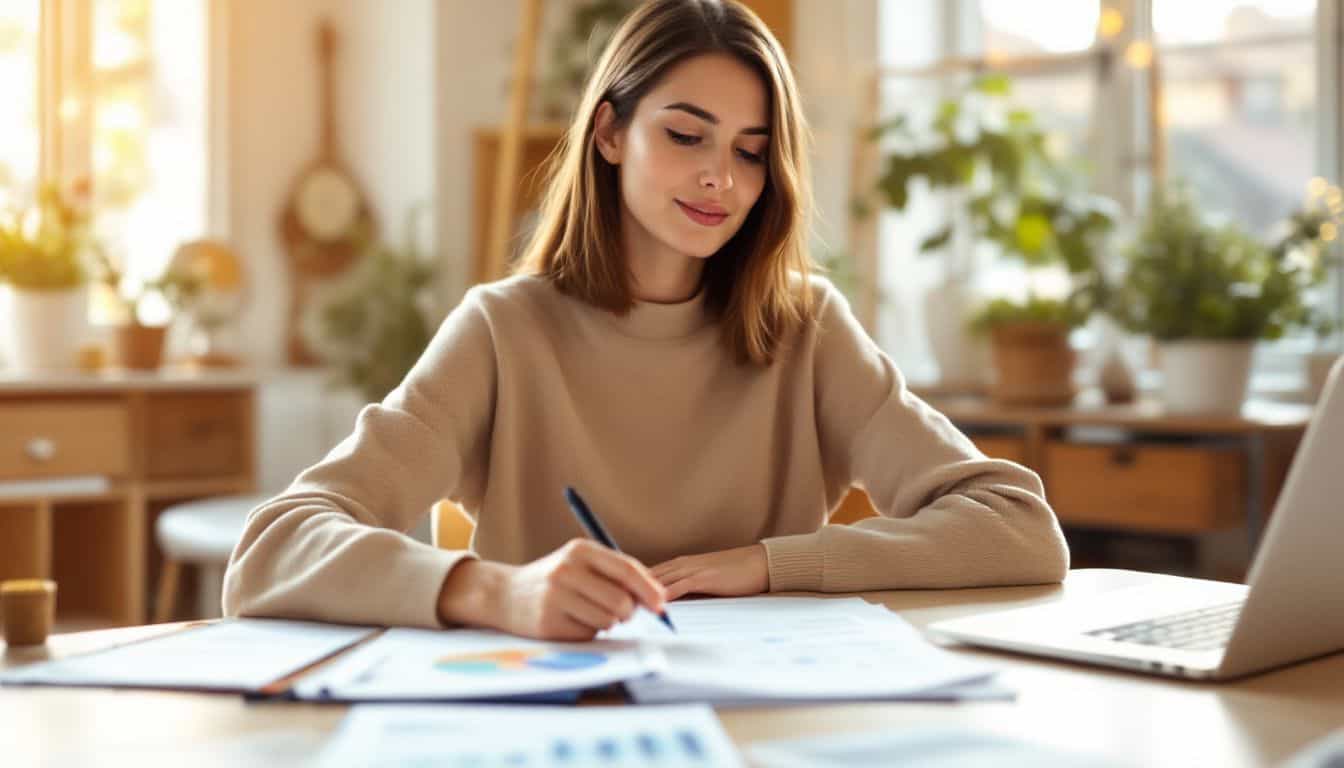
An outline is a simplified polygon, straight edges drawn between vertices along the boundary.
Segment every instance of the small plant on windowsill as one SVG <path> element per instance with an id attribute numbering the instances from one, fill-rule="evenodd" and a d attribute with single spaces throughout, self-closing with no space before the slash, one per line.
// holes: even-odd
<path id="1" fill-rule="evenodd" d="M 109 255 L 105 246 L 95 248 L 100 304 L 112 327 L 111 364 L 117 367 L 140 370 L 156 370 L 162 363 L 166 337 L 173 318 L 180 313 L 185 304 L 199 294 L 203 287 L 197 276 L 171 268 L 167 269 L 157 278 L 145 281 L 129 279 Z"/>
<path id="2" fill-rule="evenodd" d="M 1254 341 L 1280 339 L 1290 329 L 1301 328 L 1329 332 L 1323 308 L 1312 304 L 1312 294 L 1324 284 L 1332 261 L 1328 245 L 1339 233 L 1339 207 L 1317 198 L 1290 216 L 1271 243 L 1260 242 L 1234 224 L 1211 224 L 1186 184 L 1174 183 L 1155 191 L 1135 241 L 1126 248 L 1126 272 L 1112 300 L 1111 313 L 1129 330 L 1150 335 L 1158 343 L 1163 377 L 1162 400 L 1171 411 L 1235 411 L 1241 408 L 1249 379 Z"/>
<path id="3" fill-rule="evenodd" d="M 1106 302 L 1107 284 L 1097 258 L 1119 210 L 1111 200 L 1085 192 L 1079 176 L 1048 150 L 1046 134 L 1029 111 L 1010 105 L 1011 82 L 1001 75 L 979 78 L 959 97 L 942 102 L 927 129 L 916 129 L 905 115 L 876 127 L 872 140 L 893 140 L 896 148 L 886 155 L 877 187 L 868 198 L 854 202 L 857 215 L 871 213 L 873 200 L 900 210 L 908 206 L 912 182 L 922 180 L 930 190 L 943 193 L 951 204 L 952 221 L 920 244 L 921 253 L 946 252 L 948 282 L 964 282 L 970 273 L 974 243 L 991 243 L 1004 256 L 1021 261 L 1029 272 L 1025 298 L 996 298 L 969 319 L 969 329 L 992 337 L 996 377 L 993 389 L 996 398 L 1010 403 L 1044 405 L 1065 403 L 1072 399 L 1074 356 L 1067 335 Z M 1068 293 L 1062 297 L 1045 295 L 1037 289 L 1041 274 L 1052 270 L 1067 273 Z M 940 324 L 964 322 L 965 318 L 956 312 L 927 318 L 932 332 Z M 956 229 L 971 233 L 973 244 L 957 246 Z M 930 306 L 944 302 L 943 295 L 930 296 Z"/>

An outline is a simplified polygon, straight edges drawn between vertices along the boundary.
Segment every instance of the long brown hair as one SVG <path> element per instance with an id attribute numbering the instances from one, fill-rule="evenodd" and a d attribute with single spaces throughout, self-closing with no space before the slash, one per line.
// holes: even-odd
<path id="1" fill-rule="evenodd" d="M 551 159 L 549 186 L 542 203 L 539 224 L 515 272 L 548 277 L 564 292 L 611 311 L 625 314 L 634 304 L 621 248 L 618 172 L 596 149 L 594 135 L 596 110 L 604 100 L 612 103 L 618 125 L 627 124 L 640 100 L 672 66 L 694 55 L 717 52 L 733 55 L 759 75 L 769 94 L 770 127 L 766 181 L 760 197 L 736 234 L 708 260 L 703 276 L 707 307 L 721 319 L 725 344 L 741 360 L 767 365 L 773 361 L 779 344 L 791 329 L 814 318 L 809 278 L 813 269 L 807 251 L 811 197 L 806 142 L 807 132 L 796 85 L 780 44 L 755 14 L 734 0 L 650 0 L 632 11 L 621 23 L 596 66 L 566 136 Z"/>

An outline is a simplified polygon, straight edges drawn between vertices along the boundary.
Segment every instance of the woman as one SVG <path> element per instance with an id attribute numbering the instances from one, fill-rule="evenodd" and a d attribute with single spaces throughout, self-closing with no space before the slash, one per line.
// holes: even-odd
<path id="1" fill-rule="evenodd" d="M 1068 570 L 1068 553 L 1037 476 L 1017 464 L 987 459 L 945 419 L 907 390 L 901 375 L 856 322 L 841 294 L 810 272 L 805 246 L 810 208 L 804 122 L 795 85 L 779 44 L 753 14 L 731 0 L 652 0 L 626 18 L 598 64 L 558 159 L 538 230 L 514 277 L 470 290 L 398 389 L 361 413 L 354 433 L 278 497 L 253 510 L 227 571 L 224 599 L 226 613 L 411 626 L 475 625 L 543 638 L 584 639 L 630 616 L 637 604 L 656 611 L 683 594 L 742 595 L 785 590 L 838 591 L 1055 582 Z M 478 521 L 471 551 L 439 551 L 405 536 L 435 500 L 456 498 Z M 566 484 L 579 488 L 627 554 L 614 553 L 584 540 L 561 495 Z M 852 483 L 865 486 L 882 516 L 847 526 L 825 526 L 825 517 Z"/>

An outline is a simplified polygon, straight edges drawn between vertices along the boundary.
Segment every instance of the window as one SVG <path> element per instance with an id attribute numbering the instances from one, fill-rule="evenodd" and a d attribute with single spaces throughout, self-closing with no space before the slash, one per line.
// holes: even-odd
<path id="1" fill-rule="evenodd" d="M 202 235 L 206 229 L 208 157 L 207 147 L 206 26 L 209 0 L 7 0 L 0 5 L 0 86 L 14 109 L 0 110 L 0 193 L 21 200 L 29 198 L 39 180 L 70 184 L 85 178 L 90 182 L 97 234 L 131 281 L 143 281 L 159 276 L 179 242 Z"/>
<path id="2" fill-rule="evenodd" d="M 38 45 L 40 0 L 8 0 L 0 6 L 0 93 L 5 94 L 5 108 L 0 110 L 0 206 L 5 206 L 7 197 L 18 195 L 26 197 L 31 191 L 38 176 L 38 163 L 40 139 L 38 105 Z"/>
<path id="3" fill-rule="evenodd" d="M 1323 172 L 1316 151 L 1315 0 L 1207 0 L 1197 5 L 1177 0 L 1153 0 L 1153 25 L 1160 65 L 1162 108 L 1159 122 L 1165 138 L 1167 174 L 1187 179 L 1207 206 L 1240 223 L 1253 233 L 1263 235 L 1303 201 L 1308 179 Z"/>
<path id="4" fill-rule="evenodd" d="M 882 81 L 881 99 L 884 116 L 948 93 L 972 74 L 1000 71 L 1012 76 L 1015 100 L 1032 110 L 1051 133 L 1051 141 L 1093 171 L 1093 185 L 1131 211 L 1140 209 L 1156 179 L 1178 177 L 1188 180 L 1207 209 L 1263 238 L 1306 198 L 1309 181 L 1320 176 L 1338 185 L 1344 172 L 1344 136 L 1340 132 L 1339 0 L 961 0 L 928 3 L 937 18 L 919 33 L 938 41 L 933 52 L 915 61 L 909 55 L 908 0 L 883 0 L 879 8 L 879 47 L 883 66 L 903 65 L 906 70 Z M 924 343 L 918 308 L 939 270 L 912 252 L 923 237 L 941 225 L 943 213 L 915 203 L 904 214 L 885 213 L 878 232 L 879 266 L 889 303 L 879 309 L 878 338 L 914 380 L 935 378 L 938 369 Z M 1259 347 L 1256 371 L 1296 378 L 1302 352 L 1311 345 L 1304 335 Z M 976 287 L 993 283 L 996 294 L 1024 279 L 1016 263 L 979 254 Z M 1344 279 L 1336 275 L 1332 305 L 1337 316 L 1344 311 Z"/>

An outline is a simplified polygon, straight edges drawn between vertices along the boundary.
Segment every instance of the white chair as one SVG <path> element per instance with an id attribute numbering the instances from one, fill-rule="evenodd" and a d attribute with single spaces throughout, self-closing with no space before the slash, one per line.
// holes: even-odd
<path id="1" fill-rule="evenodd" d="M 247 513 L 269 497 L 262 495 L 214 497 L 184 502 L 170 506 L 160 513 L 155 526 L 156 539 L 163 557 L 154 612 L 154 622 L 161 623 L 173 620 L 182 565 L 198 567 L 200 608 L 207 617 L 217 615 L 224 570 L 234 547 L 241 535 Z"/>

